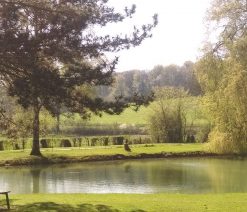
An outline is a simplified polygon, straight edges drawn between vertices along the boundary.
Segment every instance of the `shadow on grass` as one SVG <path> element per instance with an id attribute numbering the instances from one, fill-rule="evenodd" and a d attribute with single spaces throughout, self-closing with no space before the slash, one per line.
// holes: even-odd
<path id="1" fill-rule="evenodd" d="M 4 211 L 8 211 L 7 208 L 6 200 L 5 199 L 5 195 L 3 200 L 1 197 L 0 202 L 0 210 L 1 212 Z M 1 194 L 1 196 L 2 196 L 2 195 Z"/>
<path id="2" fill-rule="evenodd" d="M 37 203 L 34 203 L 21 206 L 13 206 L 12 209 L 13 207 L 12 211 L 31 212 L 51 211 L 53 212 L 57 211 L 58 212 L 120 212 L 120 210 L 112 208 L 111 206 L 103 205 L 97 204 L 99 205 L 86 204 L 82 204 L 75 206 L 74 206 L 67 204 L 59 204 L 52 202 L 41 202 Z M 132 212 L 146 212 L 142 210 L 137 209 L 139 210 L 132 210 Z"/>

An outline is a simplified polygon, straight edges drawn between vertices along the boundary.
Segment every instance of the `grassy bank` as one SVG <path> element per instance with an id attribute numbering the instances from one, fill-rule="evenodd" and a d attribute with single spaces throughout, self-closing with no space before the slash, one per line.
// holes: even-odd
<path id="1" fill-rule="evenodd" d="M 62 148 L 46 149 L 42 149 L 42 153 L 45 158 L 40 158 L 34 157 L 29 155 L 31 150 L 26 150 L 4 151 L 0 152 L 0 165 L 24 165 L 44 163 L 51 163 L 74 162 L 91 161 L 110 160 L 148 158 L 164 157 L 195 156 L 203 156 L 203 144 L 151 144 L 149 145 L 130 145 L 132 152 L 126 152 L 122 146 L 116 146 L 116 145 L 104 147 L 73 148 Z"/>
<path id="2" fill-rule="evenodd" d="M 134 212 L 153 211 L 157 212 L 168 211 L 234 211 L 234 212 L 247 210 L 247 194 L 235 193 L 237 194 L 204 194 L 200 195 L 194 194 L 193 195 L 187 194 L 40 194 L 10 195 L 12 211 L 20 211 L 24 212 L 26 211 L 34 212 L 42 211 L 79 212 L 97 212 L 95 211 L 114 212 L 122 211 L 126 212 L 130 211 Z"/>

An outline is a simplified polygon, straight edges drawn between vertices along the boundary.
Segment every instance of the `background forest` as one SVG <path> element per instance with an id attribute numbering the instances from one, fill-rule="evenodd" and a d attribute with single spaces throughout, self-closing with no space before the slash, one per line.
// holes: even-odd
<path id="1" fill-rule="evenodd" d="M 112 87 L 103 86 L 97 87 L 96 92 L 98 95 L 108 99 L 111 99 L 118 95 L 131 96 L 135 93 L 139 93 L 143 95 L 147 95 L 151 93 L 155 87 L 173 87 L 182 88 L 186 90 L 193 96 L 197 96 L 201 94 L 201 89 L 199 84 L 196 78 L 194 70 L 194 63 L 190 61 L 186 61 L 183 66 L 173 65 L 165 66 L 159 65 L 155 66 L 152 70 L 147 71 L 137 70 L 132 70 L 119 73 L 115 73 L 115 81 Z"/>

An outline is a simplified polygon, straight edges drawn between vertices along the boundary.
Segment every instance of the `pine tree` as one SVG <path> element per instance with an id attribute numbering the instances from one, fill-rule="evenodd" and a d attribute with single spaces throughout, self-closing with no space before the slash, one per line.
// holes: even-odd
<path id="1" fill-rule="evenodd" d="M 92 97 L 81 91 L 80 87 L 84 85 L 89 86 L 110 85 L 113 81 L 113 74 L 117 59 L 110 61 L 106 61 L 105 52 L 114 52 L 139 45 L 146 38 L 151 36 L 151 30 L 157 25 L 157 16 L 154 15 L 152 24 L 143 25 L 140 29 L 134 27 L 133 32 L 130 36 L 124 35 L 117 35 L 113 36 L 107 35 L 102 36 L 95 33 L 94 26 L 100 27 L 104 27 L 109 23 L 113 23 L 117 24 L 127 18 L 131 18 L 135 11 L 135 6 L 125 10 L 122 14 L 115 12 L 114 8 L 108 5 L 107 0 L 0 0 L 0 78 L 8 85 L 10 95 L 17 97 L 19 103 L 25 108 L 32 108 L 34 116 L 33 123 L 33 142 L 32 155 L 41 155 L 39 144 L 39 114 L 42 107 L 55 114 L 59 105 L 64 105 L 69 108 L 74 112 L 79 112 L 85 114 L 88 109 L 96 113 L 103 110 L 112 113 L 120 113 L 122 109 L 128 105 L 128 101 L 134 101 L 139 105 L 144 100 L 136 95 L 131 99 L 117 98 L 115 102 L 105 102 L 101 99 Z"/>

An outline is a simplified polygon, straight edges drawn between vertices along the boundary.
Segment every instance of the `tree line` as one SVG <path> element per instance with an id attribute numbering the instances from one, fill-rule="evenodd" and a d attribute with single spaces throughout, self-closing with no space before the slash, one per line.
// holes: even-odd
<path id="1" fill-rule="evenodd" d="M 152 70 L 148 71 L 134 70 L 127 71 L 115 74 L 115 80 L 112 86 L 98 86 L 96 89 L 96 94 L 103 98 L 110 100 L 117 96 L 121 95 L 126 96 L 131 96 L 137 93 L 144 95 L 148 95 L 157 87 L 168 87 L 181 88 L 187 91 L 190 95 L 197 96 L 202 94 L 201 88 L 199 83 L 196 77 L 194 67 L 194 63 L 190 61 L 186 61 L 182 66 L 174 65 L 165 66 L 159 65 L 155 66 Z"/>

